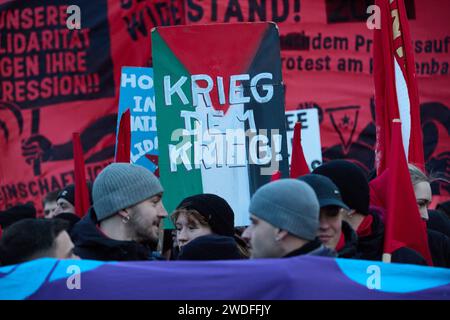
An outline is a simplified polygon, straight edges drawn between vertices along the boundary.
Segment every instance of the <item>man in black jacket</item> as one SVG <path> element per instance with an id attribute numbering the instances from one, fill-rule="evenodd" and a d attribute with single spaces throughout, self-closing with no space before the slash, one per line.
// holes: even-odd
<path id="1" fill-rule="evenodd" d="M 343 220 L 343 216 L 350 209 L 342 200 L 340 192 L 337 186 L 327 177 L 316 174 L 309 174 L 300 177 L 299 180 L 305 182 L 312 187 L 316 194 L 320 205 L 320 219 L 318 235 L 319 240 L 327 247 L 336 251 L 339 258 L 356 258 L 358 239 L 356 233 L 347 222 Z"/>
<path id="2" fill-rule="evenodd" d="M 293 179 L 282 179 L 267 184 L 258 189 L 252 197 L 249 209 L 251 216 L 251 224 L 241 236 L 250 243 L 251 258 L 284 258 L 302 255 L 309 255 L 335 257 L 337 253 L 321 244 L 316 237 L 319 224 L 319 206 L 317 198 L 311 187 L 304 182 Z"/>
<path id="3" fill-rule="evenodd" d="M 384 237 L 384 224 L 378 212 L 373 209 L 369 209 L 369 200 L 370 194 L 368 180 L 363 170 L 354 163 L 344 160 L 333 160 L 316 168 L 312 173 L 323 175 L 331 179 L 340 190 L 344 202 L 350 209 L 343 219 L 356 231 L 358 237 L 357 254 L 359 259 L 370 260 L 382 260 Z M 393 252 L 391 262 L 426 265 L 425 259 L 413 249 L 406 247 L 401 247 Z"/>
<path id="4" fill-rule="evenodd" d="M 4 233 L 0 241 L 0 264 L 3 266 L 16 264 L 47 257 L 62 259 L 80 259 L 73 252 L 74 246 L 67 232 L 68 223 L 57 219 L 25 219 L 11 225 Z"/>
<path id="5" fill-rule="evenodd" d="M 166 217 L 167 213 L 161 201 L 163 189 L 159 181 L 149 170 L 137 165 L 124 163 L 113 163 L 106 167 L 98 176 L 94 182 L 93 189 L 93 206 L 85 217 L 72 228 L 71 236 L 76 246 L 75 253 L 83 259 L 124 261 L 129 260 L 151 260 L 154 256 L 151 249 L 156 247 L 161 220 Z"/>

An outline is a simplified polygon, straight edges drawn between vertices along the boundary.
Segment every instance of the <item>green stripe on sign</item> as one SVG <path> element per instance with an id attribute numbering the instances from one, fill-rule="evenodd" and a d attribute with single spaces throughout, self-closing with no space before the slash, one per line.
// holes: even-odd
<path id="1" fill-rule="evenodd" d="M 190 74 L 173 53 L 158 33 L 158 27 L 152 31 L 152 50 L 154 70 L 155 93 L 157 121 L 159 152 L 159 161 L 160 179 L 164 189 L 163 203 L 170 214 L 184 198 L 196 194 L 203 193 L 202 185 L 201 170 L 194 167 L 194 154 L 193 149 L 194 141 L 193 137 L 185 137 L 184 141 L 191 142 L 192 146 L 190 154 L 192 169 L 188 171 L 183 164 L 178 165 L 176 173 L 171 171 L 169 152 L 169 144 L 176 145 L 184 139 L 181 137 L 175 141 L 170 140 L 176 129 L 185 129 L 184 119 L 180 115 L 182 110 L 194 111 L 192 104 L 192 99 Z M 170 75 L 172 85 L 183 76 L 188 77 L 182 88 L 189 102 L 185 106 L 177 94 L 172 95 L 172 105 L 166 105 L 164 95 L 164 76 Z M 165 220 L 165 227 L 173 226 L 172 224 Z"/>

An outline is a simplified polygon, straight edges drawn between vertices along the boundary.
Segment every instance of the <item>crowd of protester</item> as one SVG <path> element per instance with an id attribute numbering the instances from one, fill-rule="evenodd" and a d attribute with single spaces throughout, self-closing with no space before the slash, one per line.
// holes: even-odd
<path id="1" fill-rule="evenodd" d="M 382 261 L 385 230 L 384 209 L 371 204 L 372 192 L 367 175 L 358 165 L 346 160 L 333 160 L 318 167 L 311 173 L 295 179 L 282 179 L 265 184 L 253 194 L 248 210 L 251 223 L 245 229 L 234 227 L 235 214 L 226 200 L 215 194 L 197 194 L 184 199 L 170 215 L 163 206 L 164 190 L 157 177 L 141 166 L 124 163 L 113 163 L 106 167 L 89 187 L 92 206 L 81 220 L 75 213 L 75 185 L 70 185 L 61 190 L 48 193 L 43 201 L 44 218 L 37 218 L 35 208 L 29 204 L 16 206 L 0 213 L 0 261 L 1 265 L 10 265 L 45 257 L 64 259 L 86 259 L 108 261 L 163 260 L 209 260 L 283 258 L 305 255 Z M 438 205 L 435 211 L 428 209 L 432 197 L 430 184 L 431 180 L 419 169 L 410 164 L 409 169 L 419 211 L 422 219 L 426 222 L 429 248 L 434 267 L 450 267 L 450 215 L 448 202 Z M 416 251 L 406 246 L 393 251 L 391 262 L 426 265 L 426 260 Z M 176 229 L 162 229 L 162 221 L 168 216 Z"/>

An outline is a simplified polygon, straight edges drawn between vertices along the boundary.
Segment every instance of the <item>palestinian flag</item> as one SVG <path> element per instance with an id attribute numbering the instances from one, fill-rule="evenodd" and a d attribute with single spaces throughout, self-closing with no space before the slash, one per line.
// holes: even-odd
<path id="1" fill-rule="evenodd" d="M 278 28 L 272 23 L 241 23 L 230 24 L 166 27 L 154 28 L 152 32 L 152 48 L 156 101 L 157 125 L 160 153 L 159 164 L 161 181 L 165 189 L 164 204 L 169 212 L 173 211 L 183 198 L 194 194 L 203 193 L 214 193 L 226 199 L 235 211 L 235 225 L 248 225 L 248 208 L 251 195 L 262 185 L 268 182 L 275 171 L 280 170 L 284 177 L 288 177 L 288 164 L 284 109 L 284 92 L 282 79 Z"/>

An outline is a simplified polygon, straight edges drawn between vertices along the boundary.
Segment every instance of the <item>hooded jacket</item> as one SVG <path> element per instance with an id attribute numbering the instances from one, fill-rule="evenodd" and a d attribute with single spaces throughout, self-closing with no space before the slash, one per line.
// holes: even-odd
<path id="1" fill-rule="evenodd" d="M 75 246 L 74 253 L 83 259 L 106 261 L 127 261 L 150 260 L 159 260 L 158 256 L 152 252 L 150 248 L 134 241 L 121 241 L 112 239 L 106 236 L 97 226 L 97 219 L 93 207 L 91 207 L 87 215 L 72 227 L 71 236 Z"/>

